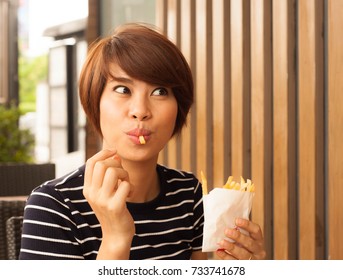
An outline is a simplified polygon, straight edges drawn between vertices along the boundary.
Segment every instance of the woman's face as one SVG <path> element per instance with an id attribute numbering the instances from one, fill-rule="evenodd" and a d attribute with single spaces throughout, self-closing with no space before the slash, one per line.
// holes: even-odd
<path id="1" fill-rule="evenodd" d="M 142 161 L 152 159 L 157 159 L 159 153 L 164 147 L 172 136 L 174 130 L 177 114 L 177 102 L 171 89 L 163 87 L 159 85 L 152 85 L 128 76 L 117 64 L 112 64 L 111 71 L 113 78 L 108 79 L 100 100 L 100 125 L 103 137 L 103 148 L 115 148 L 119 156 L 123 159 L 134 161 Z M 145 141 L 145 144 L 140 143 Z"/>

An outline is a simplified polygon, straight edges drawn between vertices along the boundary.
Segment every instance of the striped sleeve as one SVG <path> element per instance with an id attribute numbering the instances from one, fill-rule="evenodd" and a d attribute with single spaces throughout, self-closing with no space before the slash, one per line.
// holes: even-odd
<path id="1" fill-rule="evenodd" d="M 58 196 L 56 192 L 51 191 L 51 189 L 42 187 L 38 190 L 33 192 L 29 198 L 25 207 L 21 247 L 19 259 L 84 259 L 79 248 L 79 242 L 74 233 L 78 227 L 73 220 L 69 206 Z"/>

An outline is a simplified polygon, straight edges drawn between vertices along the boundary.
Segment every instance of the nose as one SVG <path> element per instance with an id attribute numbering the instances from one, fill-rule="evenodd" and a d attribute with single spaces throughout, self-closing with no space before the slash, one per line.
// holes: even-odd
<path id="1" fill-rule="evenodd" d="M 138 96 L 138 97 L 132 99 L 130 111 L 130 115 L 131 117 L 140 121 L 146 120 L 150 118 L 151 116 L 151 112 L 148 100 L 146 100 L 146 98 L 142 96 Z"/>

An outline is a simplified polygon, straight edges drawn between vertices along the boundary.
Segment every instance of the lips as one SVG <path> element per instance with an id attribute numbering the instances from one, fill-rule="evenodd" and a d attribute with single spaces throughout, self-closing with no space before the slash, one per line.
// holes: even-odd
<path id="1" fill-rule="evenodd" d="M 152 133 L 150 132 L 152 131 L 145 129 L 135 128 L 137 129 L 134 129 L 126 133 L 130 136 L 134 136 L 138 137 L 142 135 L 142 136 L 146 137 L 144 136 L 148 136 Z"/>
<path id="2" fill-rule="evenodd" d="M 137 128 L 132 130 L 128 132 L 127 133 L 127 134 L 132 141 L 136 144 L 142 145 L 142 143 L 139 138 L 141 136 L 143 136 L 145 142 L 149 141 L 150 136 L 151 132 L 152 131 L 145 129 Z"/>

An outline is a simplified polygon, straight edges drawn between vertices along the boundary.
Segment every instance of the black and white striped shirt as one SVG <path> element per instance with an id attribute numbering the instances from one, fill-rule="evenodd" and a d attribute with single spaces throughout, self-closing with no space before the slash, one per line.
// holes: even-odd
<path id="1" fill-rule="evenodd" d="M 59 179 L 47 182 L 34 190 L 30 196 L 25 208 L 20 259 L 96 259 L 102 236 L 101 227 L 93 211 L 83 195 L 85 165 L 77 170 Z M 204 218 L 203 211 L 201 183 L 190 173 L 180 171 L 157 165 L 157 170 L 160 180 L 161 190 L 158 197 L 148 203 L 126 203 L 135 223 L 136 232 L 133 239 L 130 254 L 130 259 L 190 259 L 193 251 L 201 250 Z"/>

